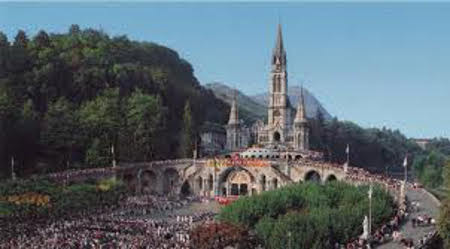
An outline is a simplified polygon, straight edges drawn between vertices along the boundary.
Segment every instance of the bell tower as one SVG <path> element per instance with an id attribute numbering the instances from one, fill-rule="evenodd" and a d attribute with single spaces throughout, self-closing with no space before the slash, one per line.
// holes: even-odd
<path id="1" fill-rule="evenodd" d="M 269 93 L 268 116 L 268 126 L 274 132 L 269 137 L 271 142 L 284 142 L 285 134 L 284 134 L 289 121 L 288 115 L 287 86 L 287 69 L 286 52 L 284 48 L 283 42 L 281 25 L 279 23 L 277 33 L 276 44 L 273 50 L 273 53 L 271 61 L 271 70 L 269 82 Z"/>

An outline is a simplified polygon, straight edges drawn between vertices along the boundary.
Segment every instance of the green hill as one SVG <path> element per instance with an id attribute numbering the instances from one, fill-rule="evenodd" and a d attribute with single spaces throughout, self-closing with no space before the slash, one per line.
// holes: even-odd
<path id="1" fill-rule="evenodd" d="M 82 30 L 76 25 L 72 25 L 68 33 L 58 34 L 48 34 L 43 30 L 30 39 L 23 31 L 19 31 L 13 42 L 9 42 L 6 36 L 0 32 L 0 166 L 0 172 L 9 173 L 9 161 L 14 155 L 19 174 L 35 170 L 35 165 L 44 165 L 46 169 L 64 168 L 75 165 L 107 165 L 111 160 L 110 146 L 114 144 L 117 158 L 123 161 L 176 157 L 180 147 L 179 141 L 183 130 L 183 118 L 185 103 L 190 102 L 194 137 L 197 128 L 206 120 L 221 124 L 226 122 L 229 106 L 214 96 L 212 92 L 201 86 L 194 75 L 192 66 L 173 50 L 155 43 L 131 41 L 125 36 L 110 37 L 101 31 L 90 29 Z"/>

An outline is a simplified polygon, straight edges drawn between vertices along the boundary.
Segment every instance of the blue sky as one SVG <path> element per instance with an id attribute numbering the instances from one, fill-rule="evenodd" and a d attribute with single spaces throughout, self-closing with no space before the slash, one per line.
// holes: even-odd
<path id="1" fill-rule="evenodd" d="M 40 28 L 50 32 L 65 32 L 71 24 L 76 23 L 83 27 L 101 28 L 111 35 L 125 34 L 131 39 L 157 42 L 174 49 L 192 64 L 199 82 L 220 81 L 236 87 L 248 94 L 260 93 L 267 90 L 270 57 L 275 41 L 276 27 L 279 20 L 282 24 L 288 59 L 289 85 L 297 85 L 301 82 L 315 94 L 329 112 L 340 119 L 353 121 L 365 127 L 386 127 L 400 130 L 409 137 L 421 137 L 450 136 L 450 3 L 217 3 L 104 3 L 0 3 L 0 29 L 12 39 L 19 28 L 33 36 Z"/>

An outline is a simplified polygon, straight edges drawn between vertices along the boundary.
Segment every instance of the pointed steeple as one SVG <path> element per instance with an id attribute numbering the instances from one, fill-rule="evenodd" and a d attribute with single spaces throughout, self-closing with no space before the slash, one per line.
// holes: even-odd
<path id="1" fill-rule="evenodd" d="M 280 23 L 279 22 L 278 27 L 276 42 L 273 52 L 273 62 L 271 63 L 275 64 L 279 63 L 281 64 L 285 64 L 285 60 L 286 54 L 284 47 L 282 33 L 282 28 Z"/>
<path id="2" fill-rule="evenodd" d="M 237 97 L 236 90 L 234 90 L 234 92 L 233 99 L 231 107 L 229 120 L 228 125 L 234 125 L 239 124 L 238 110 L 237 103 Z"/>
<path id="3" fill-rule="evenodd" d="M 296 116 L 294 122 L 295 123 L 305 123 L 307 122 L 306 115 L 306 111 L 305 107 L 304 100 L 303 86 L 301 86 L 301 93 L 300 98 L 298 102 L 298 104 Z"/>

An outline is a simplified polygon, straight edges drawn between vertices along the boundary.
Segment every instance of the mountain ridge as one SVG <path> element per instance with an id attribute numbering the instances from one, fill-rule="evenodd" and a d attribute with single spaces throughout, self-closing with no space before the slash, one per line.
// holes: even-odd
<path id="1" fill-rule="evenodd" d="M 212 91 L 216 97 L 231 105 L 235 90 L 237 98 L 239 111 L 241 115 L 241 119 L 247 124 L 251 124 L 259 119 L 266 121 L 267 117 L 268 92 L 252 95 L 247 95 L 236 89 L 221 82 L 212 82 L 204 85 L 204 86 Z M 317 110 L 321 111 L 325 119 L 328 120 L 332 118 L 328 111 L 324 108 L 320 102 L 311 92 L 304 88 L 304 92 L 306 109 L 306 114 L 308 118 L 315 118 L 317 115 Z M 289 99 L 294 109 L 296 108 L 302 88 L 294 86 L 295 87 L 289 87 L 288 91 Z"/>

